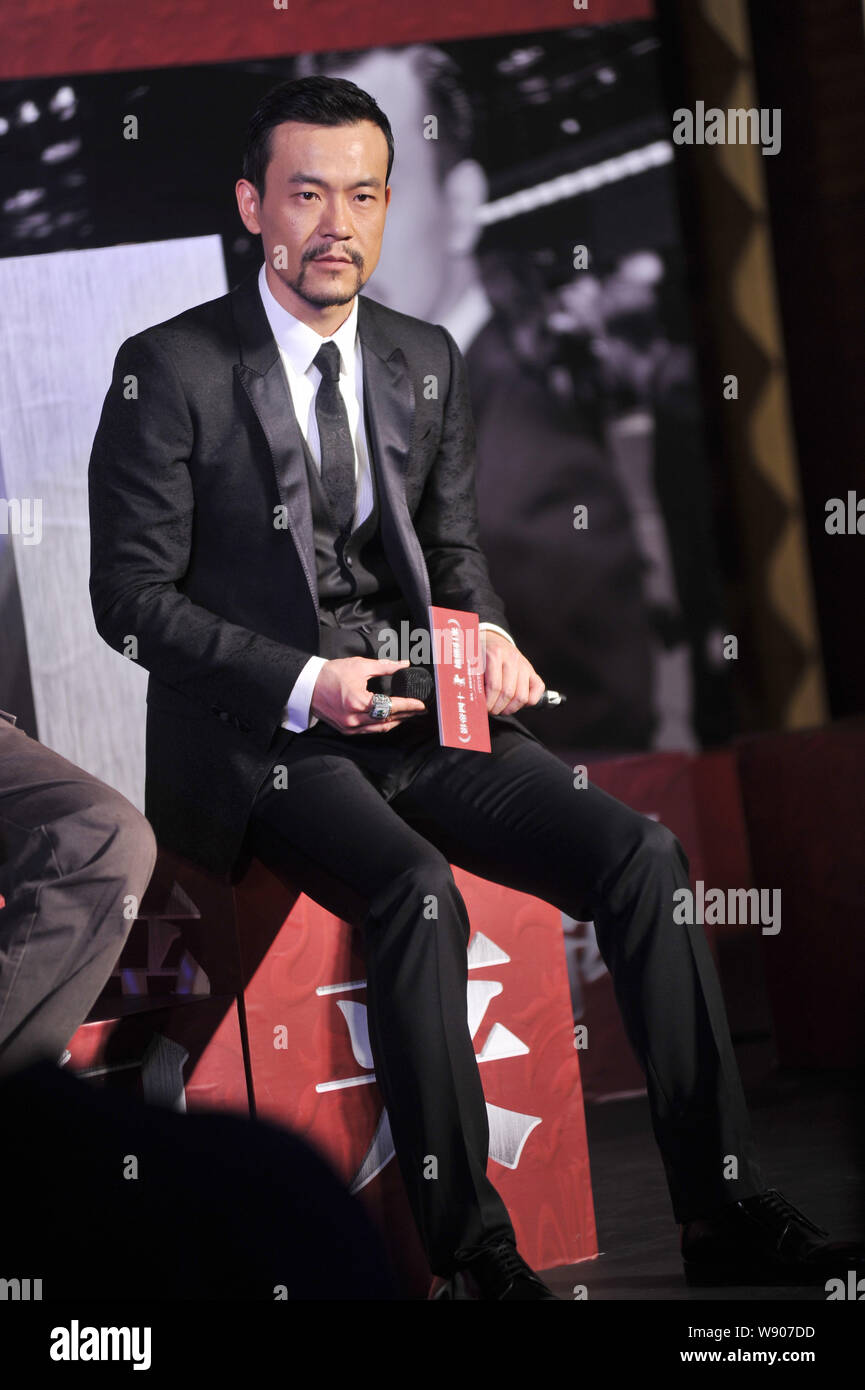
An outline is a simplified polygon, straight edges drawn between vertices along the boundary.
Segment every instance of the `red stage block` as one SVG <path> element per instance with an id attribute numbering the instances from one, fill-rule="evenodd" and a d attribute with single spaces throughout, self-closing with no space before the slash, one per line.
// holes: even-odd
<path id="1" fill-rule="evenodd" d="M 205 998 L 168 1002 L 146 999 L 133 1000 L 127 996 L 119 1000 L 105 997 L 69 1043 L 69 1069 L 98 1084 L 130 1091 L 149 1103 L 166 1105 L 180 1110 L 221 1109 L 249 1116 L 249 1102 L 237 1006 L 235 999 Z"/>
<path id="2" fill-rule="evenodd" d="M 423 1297 L 431 1276 L 414 1229 L 391 1142 L 387 1118 L 375 1081 L 366 1023 L 365 971 L 353 929 L 303 895 L 298 896 L 255 861 L 235 890 L 239 942 L 247 981 L 244 1000 L 256 1113 L 287 1125 L 318 1147 L 375 1214 L 395 1263 L 410 1290 Z M 467 1007 L 491 1122 L 490 1176 L 510 1209 L 522 1255 L 536 1268 L 551 1268 L 598 1254 L 582 1099 L 559 912 L 546 904 L 454 869 L 472 923 Z"/>
<path id="3" fill-rule="evenodd" d="M 353 929 L 254 860 L 234 888 L 171 852 L 162 850 L 138 919 L 106 991 L 70 1046 L 73 1068 L 109 1085 L 126 1085 L 162 1103 L 246 1110 L 253 1101 L 257 1116 L 288 1127 L 315 1145 L 372 1213 L 406 1293 L 425 1298 L 432 1277 L 409 1209 L 375 1078 L 366 1025 L 365 970 Z M 472 924 L 467 1008 L 491 1121 L 490 1173 L 511 1213 L 522 1254 L 536 1268 L 548 1268 L 595 1256 L 597 1248 L 582 1098 L 559 911 L 539 901 L 454 869 Z"/>
<path id="4" fill-rule="evenodd" d="M 187 1108 L 227 1109 L 248 1115 L 250 1106 L 238 1005 L 241 983 L 234 918 L 231 886 L 170 851 L 160 850 L 148 888 L 114 971 L 85 1023 L 69 1044 L 70 1068 L 106 1086 L 130 1089 L 146 1100 Z"/>

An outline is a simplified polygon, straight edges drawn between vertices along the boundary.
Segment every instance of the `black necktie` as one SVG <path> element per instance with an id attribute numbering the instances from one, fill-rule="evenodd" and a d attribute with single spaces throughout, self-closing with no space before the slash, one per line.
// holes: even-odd
<path id="1" fill-rule="evenodd" d="M 333 341 L 324 343 L 313 361 L 322 376 L 316 395 L 315 410 L 319 433 L 322 483 L 336 522 L 342 533 L 350 532 L 355 510 L 356 498 L 355 459 L 346 407 L 338 385 L 340 358 L 338 346 Z"/>

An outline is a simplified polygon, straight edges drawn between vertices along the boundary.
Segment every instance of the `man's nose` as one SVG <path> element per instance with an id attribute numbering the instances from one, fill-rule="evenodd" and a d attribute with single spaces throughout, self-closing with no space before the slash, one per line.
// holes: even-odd
<path id="1" fill-rule="evenodd" d="M 332 237 L 336 239 L 344 239 L 352 235 L 353 227 L 349 206 L 344 199 L 332 199 L 325 203 L 319 223 L 319 230 L 322 235 Z"/>

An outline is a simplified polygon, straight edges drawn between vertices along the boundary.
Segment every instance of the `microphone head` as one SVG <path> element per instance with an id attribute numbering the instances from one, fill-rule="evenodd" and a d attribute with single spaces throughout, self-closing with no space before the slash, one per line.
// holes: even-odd
<path id="1" fill-rule="evenodd" d="M 428 708 L 433 708 L 434 698 L 434 683 L 432 675 L 426 668 L 419 666 L 409 666 L 398 670 L 391 676 L 391 694 L 396 697 L 421 700 Z"/>

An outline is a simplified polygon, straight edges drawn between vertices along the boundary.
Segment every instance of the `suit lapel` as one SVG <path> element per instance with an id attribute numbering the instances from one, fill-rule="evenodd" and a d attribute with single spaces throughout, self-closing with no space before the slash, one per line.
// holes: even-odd
<path id="1" fill-rule="evenodd" d="M 358 331 L 362 345 L 363 365 L 363 389 L 371 456 L 380 495 L 380 522 L 382 543 L 389 562 L 408 602 L 416 622 L 426 627 L 428 620 L 427 608 L 431 601 L 429 579 L 425 559 L 408 510 L 405 491 L 405 475 L 414 434 L 415 416 L 415 392 L 402 349 L 388 337 L 382 326 L 378 304 L 360 295 L 358 303 Z"/>
<path id="2" fill-rule="evenodd" d="M 262 304 L 257 282 L 258 272 L 254 270 L 229 294 L 240 347 L 240 360 L 234 364 L 234 371 L 258 418 L 269 447 L 280 501 L 285 510 L 288 527 L 301 562 L 318 623 L 319 609 L 313 524 L 301 435 L 276 342 Z"/>
<path id="3" fill-rule="evenodd" d="M 358 331 L 362 346 L 364 399 L 370 451 L 379 493 L 382 545 L 416 620 L 426 626 L 430 591 L 426 563 L 407 508 L 404 480 L 413 436 L 415 404 L 414 390 L 402 350 L 388 336 L 381 323 L 376 303 L 361 296 L 358 302 Z M 260 298 L 257 271 L 250 273 L 230 294 L 240 347 L 240 358 L 233 369 L 259 420 L 271 453 L 279 497 L 303 568 L 317 621 L 319 612 L 313 523 L 302 438 L 278 349 Z"/>

